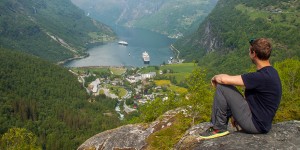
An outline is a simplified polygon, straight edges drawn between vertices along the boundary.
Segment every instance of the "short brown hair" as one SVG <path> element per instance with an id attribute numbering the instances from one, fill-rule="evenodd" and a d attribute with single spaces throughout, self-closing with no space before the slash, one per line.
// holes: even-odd
<path id="1" fill-rule="evenodd" d="M 258 38 L 260 39 L 256 39 L 250 42 L 251 48 L 250 46 L 250 51 L 252 52 L 254 51 L 257 55 L 257 57 L 261 60 L 268 60 L 271 54 L 272 48 L 271 44 L 268 39 L 264 38 Z"/>

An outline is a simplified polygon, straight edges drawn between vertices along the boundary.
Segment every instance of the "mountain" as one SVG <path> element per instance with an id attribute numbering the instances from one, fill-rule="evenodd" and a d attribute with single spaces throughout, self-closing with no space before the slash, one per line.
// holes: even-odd
<path id="1" fill-rule="evenodd" d="M 56 150 L 61 149 L 74 149 L 87 138 L 101 131 L 107 130 L 118 126 L 121 124 L 117 114 L 114 110 L 115 105 L 118 101 L 104 97 L 90 97 L 82 86 L 78 81 L 77 76 L 72 74 L 65 68 L 51 63 L 34 56 L 0 48 L 0 126 L 0 149 L 4 149 L 1 140 L 2 135 L 10 129 L 14 127 L 25 128 L 37 136 L 40 146 L 44 149 Z M 103 114 L 110 114 L 109 116 Z M 93 102 L 90 101 L 92 98 Z"/>
<path id="2" fill-rule="evenodd" d="M 273 44 L 273 50 L 271 60 L 274 62 L 293 57 L 300 57 L 300 47 L 298 39 L 300 39 L 300 22 L 299 18 L 300 14 L 300 2 L 296 0 L 256 0 L 252 1 L 242 0 L 220 0 L 216 6 L 200 26 L 196 32 L 177 41 L 174 46 L 181 52 L 179 55 L 187 61 L 191 61 L 195 60 L 199 62 L 199 65 L 204 66 L 214 73 L 222 72 L 233 73 L 241 73 L 248 69 L 251 63 L 248 57 L 248 52 L 249 46 L 248 41 L 253 38 L 265 37 L 270 39 Z"/>
<path id="3" fill-rule="evenodd" d="M 154 31 L 159 32 L 174 38 L 179 37 L 188 32 L 195 31 L 199 25 L 204 19 L 215 5 L 218 0 L 156 0 L 152 1 L 146 0 L 100 0 L 96 1 L 92 0 L 71 0 L 74 4 L 86 11 L 86 13 L 94 18 L 112 26 L 119 25 L 130 27 L 142 28 Z"/>
<path id="4" fill-rule="evenodd" d="M 98 22 L 86 16 L 83 11 L 78 8 L 68 0 L 50 0 L 52 1 L 41 0 L 35 1 L 31 0 L 1 0 L 0 5 L 0 43 L 1 47 L 26 52 L 54 62 L 62 61 L 69 58 L 83 56 L 88 43 L 103 42 L 115 39 L 115 35 L 109 27 Z"/>

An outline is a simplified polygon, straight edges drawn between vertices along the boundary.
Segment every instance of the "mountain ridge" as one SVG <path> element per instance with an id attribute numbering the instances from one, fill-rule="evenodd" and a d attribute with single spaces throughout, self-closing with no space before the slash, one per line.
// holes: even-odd
<path id="1" fill-rule="evenodd" d="M 231 73 L 239 74 L 245 71 L 251 65 L 251 61 L 242 61 L 247 59 L 248 54 L 247 50 L 249 46 L 248 42 L 250 39 L 264 37 L 270 39 L 273 44 L 273 54 L 271 58 L 272 62 L 281 61 L 287 58 L 300 57 L 299 49 L 299 45 L 296 39 L 299 39 L 300 23 L 299 19 L 297 19 L 300 15 L 300 6 L 299 1 L 294 0 L 290 1 L 285 0 L 280 2 L 279 0 L 273 1 L 268 0 L 260 1 L 232 0 L 226 1 L 220 0 L 212 11 L 201 24 L 198 29 L 198 31 L 191 35 L 178 40 L 174 45 L 181 53 L 181 57 L 188 61 L 195 61 L 199 62 L 199 65 L 208 68 L 215 73 L 222 72 L 227 73 L 229 69 Z"/>
<path id="2" fill-rule="evenodd" d="M 85 55 L 86 48 L 88 43 L 93 43 L 97 42 L 101 43 L 115 39 L 115 35 L 109 27 L 89 18 L 85 16 L 84 12 L 71 3 L 69 0 L 59 1 L 33 1 L 27 0 L 23 1 L 17 0 L 9 1 L 11 0 L 5 0 L 0 2 L 0 43 L 3 48 L 6 48 L 21 51 L 38 56 L 44 59 L 51 61 L 56 62 L 70 58 Z"/>
<path id="3" fill-rule="evenodd" d="M 215 5 L 217 0 L 210 1 L 206 0 L 196 1 L 190 0 L 186 1 L 180 0 L 157 0 L 153 1 L 139 0 L 124 1 L 126 0 L 116 1 L 107 1 L 103 0 L 97 1 L 86 0 L 88 1 L 78 0 L 72 0 L 73 3 L 84 10 L 88 14 L 94 18 L 112 26 L 118 25 L 130 27 L 141 28 L 161 33 L 173 38 L 177 38 L 181 37 L 186 34 L 195 30 L 200 22 L 204 19 Z"/>

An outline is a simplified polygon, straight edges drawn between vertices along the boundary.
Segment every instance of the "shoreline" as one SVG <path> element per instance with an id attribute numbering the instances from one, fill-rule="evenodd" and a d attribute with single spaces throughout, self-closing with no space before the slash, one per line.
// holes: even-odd
<path id="1" fill-rule="evenodd" d="M 82 56 L 78 55 L 73 57 L 60 61 L 55 64 L 60 65 L 64 66 L 66 63 L 67 63 L 74 60 L 78 59 L 82 59 L 87 57 L 90 55 L 88 53 L 84 53 L 84 55 L 80 55 Z"/>
<path id="2" fill-rule="evenodd" d="M 70 62 L 75 61 L 82 59 L 84 59 L 90 56 L 89 51 L 89 49 L 87 49 L 84 53 L 78 54 L 73 55 L 73 57 L 65 59 L 55 63 L 55 64 L 68 68 L 72 68 L 72 64 L 71 66 L 69 66 Z M 124 65 L 126 64 L 102 64 L 104 65 L 96 64 L 94 66 L 92 62 L 92 64 L 88 66 L 82 65 L 83 66 L 79 65 L 78 64 L 77 68 L 86 67 L 94 68 L 95 67 L 119 67 L 134 68 L 138 68 L 145 67 L 145 65 L 140 65 L 130 64 Z M 171 50 L 171 55 L 169 55 L 172 60 L 172 57 L 179 57 L 179 52 L 175 50 L 174 46 L 171 43 L 171 45 L 164 47 L 166 48 L 165 50 L 169 49 L 170 52 Z M 88 47 L 100 46 L 104 44 L 111 43 L 109 42 L 105 43 L 99 43 L 95 44 L 95 43 L 89 45 Z M 170 61 L 170 59 L 166 59 L 168 60 L 162 61 L 162 63 L 166 61 Z M 157 64 L 157 66 L 161 65 L 162 64 Z M 147 66 L 149 66 L 148 64 Z"/>
<path id="3" fill-rule="evenodd" d="M 85 58 L 90 56 L 89 53 L 87 53 L 90 48 L 103 45 L 107 43 L 111 43 L 109 42 L 92 42 L 94 43 L 90 43 L 86 44 L 86 51 L 83 52 L 83 55 L 79 55 L 75 54 L 74 57 L 69 58 L 58 62 L 55 64 L 60 65 L 62 65 L 63 66 L 67 63 L 74 60 L 81 59 Z M 113 42 L 112 40 L 111 42 Z"/>

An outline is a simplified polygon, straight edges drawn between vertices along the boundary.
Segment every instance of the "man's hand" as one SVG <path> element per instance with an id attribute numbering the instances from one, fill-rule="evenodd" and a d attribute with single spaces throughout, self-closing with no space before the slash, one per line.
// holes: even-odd
<path id="1" fill-rule="evenodd" d="M 220 75 L 216 75 L 211 79 L 211 83 L 213 87 L 216 87 L 218 83 L 220 84 L 224 84 L 222 81 L 223 78 L 230 75 L 225 74 L 218 74 Z"/>
<path id="2" fill-rule="evenodd" d="M 214 88 L 215 87 L 217 86 L 217 82 L 215 76 L 211 79 L 211 84 Z"/>
<path id="3" fill-rule="evenodd" d="M 215 87 L 217 86 L 217 82 L 213 79 L 211 81 L 212 86 Z"/>
<path id="4" fill-rule="evenodd" d="M 218 83 L 219 84 L 231 85 L 244 86 L 243 79 L 242 81 L 241 75 L 233 76 L 232 76 L 225 74 L 217 74 L 219 75 L 215 75 L 211 80 L 211 83 L 213 87 L 216 87 Z"/>

